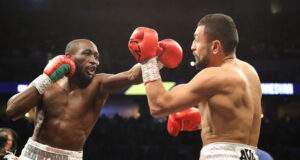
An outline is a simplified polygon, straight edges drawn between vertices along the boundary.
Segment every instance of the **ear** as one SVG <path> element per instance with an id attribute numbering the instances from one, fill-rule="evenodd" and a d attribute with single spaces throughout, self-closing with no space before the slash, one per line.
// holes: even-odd
<path id="1" fill-rule="evenodd" d="M 212 45 L 211 46 L 212 52 L 213 54 L 217 54 L 217 53 L 221 52 L 222 48 L 221 43 L 219 40 L 214 40 L 213 42 L 212 40 Z"/>
<path id="2" fill-rule="evenodd" d="M 69 53 L 65 53 L 65 57 L 66 56 L 69 58 L 71 58 L 71 54 Z"/>

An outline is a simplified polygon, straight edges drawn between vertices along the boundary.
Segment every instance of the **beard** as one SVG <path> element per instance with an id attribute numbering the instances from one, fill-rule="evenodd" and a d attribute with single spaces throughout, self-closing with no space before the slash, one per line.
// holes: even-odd
<path id="1" fill-rule="evenodd" d="M 210 61 L 210 57 L 209 59 L 211 53 L 209 49 L 210 47 L 209 45 L 206 49 L 206 53 L 205 55 L 201 60 L 197 59 L 197 56 L 196 58 L 195 67 L 197 70 L 201 70 L 207 67 Z"/>
<path id="2" fill-rule="evenodd" d="M 95 75 L 95 74 L 92 75 L 88 74 L 88 73 L 83 66 L 82 66 L 75 62 L 76 70 L 75 75 L 74 73 L 74 77 L 78 78 L 80 81 L 80 86 L 85 87 L 89 84 L 90 84 Z"/>

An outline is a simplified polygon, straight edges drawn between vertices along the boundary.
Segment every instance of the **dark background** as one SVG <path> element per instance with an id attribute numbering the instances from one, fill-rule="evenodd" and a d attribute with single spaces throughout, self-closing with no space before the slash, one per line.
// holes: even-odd
<path id="1" fill-rule="evenodd" d="M 127 46 L 130 35 L 136 27 L 143 26 L 154 28 L 158 32 L 160 40 L 167 38 L 175 39 L 182 46 L 184 53 L 183 62 L 175 69 L 163 69 L 161 73 L 164 81 L 188 82 L 198 71 L 190 66 L 190 61 L 194 60 L 190 48 L 197 23 L 204 15 L 211 13 L 224 13 L 230 15 L 235 21 L 239 32 L 240 42 L 237 51 L 237 57 L 248 62 L 256 68 L 262 82 L 288 82 L 299 83 L 300 55 L 300 2 L 296 0 L 228 0 L 224 1 L 210 0 L 151 0 L 147 1 L 95 0 L 0 0 L 0 82 L 30 82 L 41 73 L 48 60 L 59 54 L 64 54 L 64 48 L 69 41 L 79 38 L 86 38 L 92 40 L 98 47 L 100 54 L 100 65 L 97 72 L 116 73 L 127 70 L 136 63 Z M 139 105 L 141 117 L 137 119 L 116 116 L 112 118 L 101 116 L 89 138 L 84 149 L 84 155 L 85 159 L 184 159 L 198 159 L 201 146 L 200 132 L 184 132 L 175 138 L 168 135 L 166 128 L 166 121 L 150 116 L 145 96 L 134 96 L 112 95 L 113 100 L 121 102 L 125 99 L 130 99 Z M 299 125 L 300 110 L 299 95 L 290 96 L 263 96 L 262 105 L 264 111 L 259 148 L 266 150 L 276 159 L 299 159 L 300 154 Z M 19 135 L 19 145 L 17 154 L 19 154 L 28 137 L 32 135 L 33 123 L 30 119 L 23 119 L 13 122 L 7 119 L 3 113 L 8 99 L 13 94 L 1 94 L 0 127 L 9 127 L 15 129 Z"/>

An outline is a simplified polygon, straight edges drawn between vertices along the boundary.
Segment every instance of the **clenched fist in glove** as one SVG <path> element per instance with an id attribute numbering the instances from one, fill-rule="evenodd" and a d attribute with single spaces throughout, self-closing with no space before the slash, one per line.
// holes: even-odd
<path id="1" fill-rule="evenodd" d="M 183 56 L 182 52 L 182 48 L 181 47 L 175 40 L 171 39 L 166 39 L 159 42 L 159 45 L 161 49 L 159 53 L 159 60 L 165 67 L 170 68 L 175 68 L 179 65 L 181 61 Z"/>
<path id="2" fill-rule="evenodd" d="M 62 78 L 66 75 L 66 76 L 71 77 L 75 72 L 75 65 L 73 61 L 68 57 L 63 55 L 60 55 L 55 57 L 51 60 L 49 62 L 45 68 L 43 74 L 36 78 L 32 83 L 33 86 L 37 89 L 40 94 L 42 94 L 54 83 L 58 80 Z"/>
<path id="3" fill-rule="evenodd" d="M 159 57 L 159 61 L 165 66 L 169 68 L 174 68 L 178 66 L 182 59 L 182 50 L 179 44 L 175 41 L 171 39 L 161 40 L 163 41 L 158 42 L 158 35 L 156 31 L 152 29 L 145 27 L 139 27 L 134 30 L 131 36 L 128 45 L 129 49 L 137 61 L 142 63 L 143 80 L 145 84 L 155 80 L 160 79 L 159 68 L 157 60 L 157 56 Z"/>
<path id="4" fill-rule="evenodd" d="M 194 131 L 199 130 L 201 122 L 201 116 L 198 108 L 194 108 L 194 107 L 181 112 L 179 112 L 172 114 L 169 115 L 167 126 L 168 133 L 173 136 L 177 136 L 178 135 L 180 131 Z"/>
<path id="5" fill-rule="evenodd" d="M 130 38 L 128 45 L 129 49 L 138 62 L 144 62 L 152 58 L 157 56 L 157 50 L 159 49 L 158 40 L 158 36 L 157 32 L 153 29 L 152 29 L 145 27 L 139 27 L 135 29 Z"/>

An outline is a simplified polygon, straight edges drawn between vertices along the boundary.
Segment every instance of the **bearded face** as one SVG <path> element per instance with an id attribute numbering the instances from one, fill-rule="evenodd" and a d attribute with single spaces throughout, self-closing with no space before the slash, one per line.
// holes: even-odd
<path id="1" fill-rule="evenodd" d="M 207 36 L 204 33 L 204 26 L 198 26 L 194 34 L 194 40 L 192 44 L 191 49 L 195 58 L 195 68 L 201 70 L 207 67 L 210 63 L 211 51 L 212 53 L 211 46 L 211 42 L 207 40 Z"/>
<path id="2" fill-rule="evenodd" d="M 198 53 L 194 53 L 196 62 L 195 63 L 195 67 L 197 70 L 201 70 L 207 67 L 210 62 L 210 58 L 209 58 L 211 53 L 210 49 L 210 45 L 209 44 L 206 48 L 206 49 L 203 50 L 202 53 L 199 54 L 204 55 L 200 58 L 197 54 Z"/>
<path id="3" fill-rule="evenodd" d="M 91 82 L 95 75 L 95 72 L 91 72 L 89 71 L 89 67 L 86 67 L 82 66 L 79 64 L 75 62 L 76 70 L 75 74 L 73 75 L 75 76 L 84 84 L 89 84 Z"/>
<path id="4" fill-rule="evenodd" d="M 98 50 L 96 46 L 92 41 L 85 39 L 77 39 L 68 43 L 68 44 L 66 48 L 66 54 L 69 55 L 74 62 L 76 67 L 76 70 L 74 76 L 76 83 L 78 83 L 81 87 L 85 87 L 90 84 L 92 80 L 95 76 L 96 70 L 99 64 L 99 54 Z"/>

